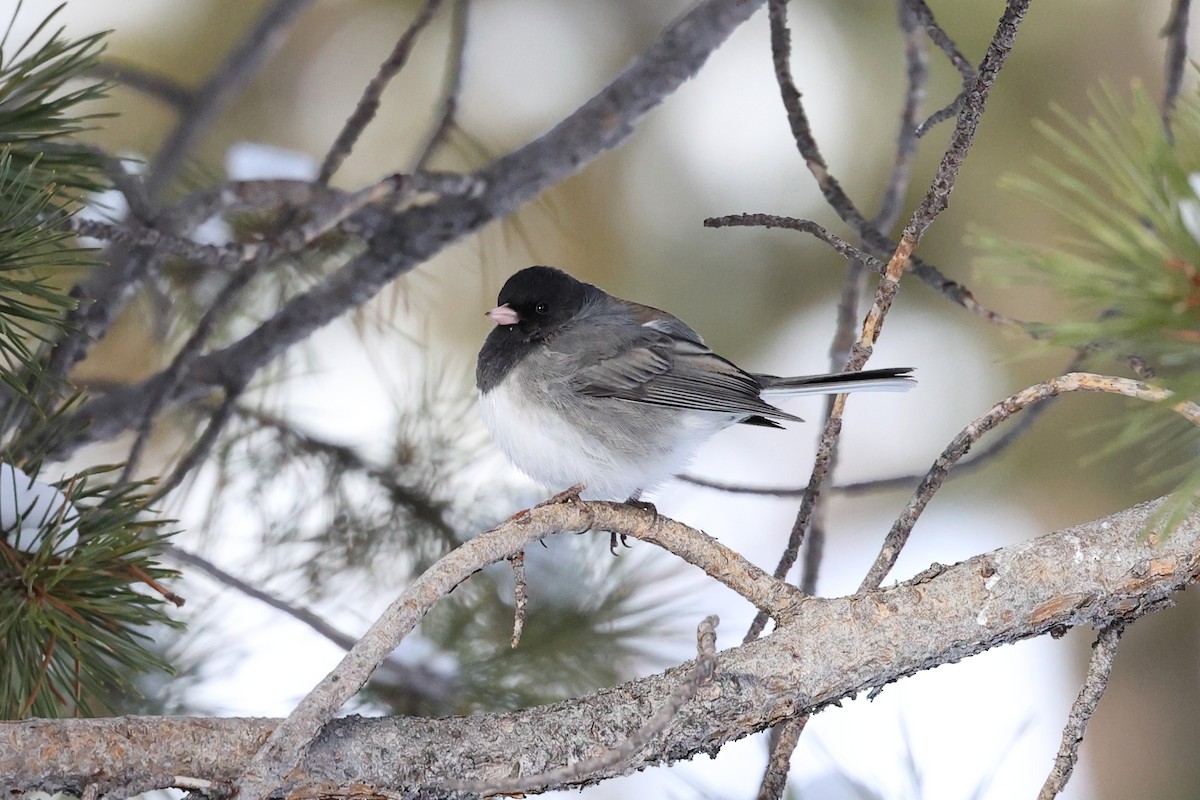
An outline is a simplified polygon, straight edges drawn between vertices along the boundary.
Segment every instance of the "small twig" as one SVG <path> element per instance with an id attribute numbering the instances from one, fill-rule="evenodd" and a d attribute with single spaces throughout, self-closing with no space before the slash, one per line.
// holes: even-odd
<path id="1" fill-rule="evenodd" d="M 745 213 L 705 219 L 702 224 L 707 228 L 745 227 L 784 228 L 810 234 L 824 242 L 846 259 L 858 259 L 869 265 L 874 272 L 883 272 L 886 266 L 884 262 L 859 249 L 822 226 L 810 220 L 759 213 Z"/>
<path id="2" fill-rule="evenodd" d="M 156 155 L 147 173 L 146 193 L 151 205 L 156 204 L 165 189 L 183 165 L 188 153 L 204 132 L 238 92 L 247 84 L 254 74 L 286 41 L 286 29 L 306 8 L 313 0 L 273 0 L 254 26 L 201 86 L 192 93 L 188 106 Z"/>
<path id="3" fill-rule="evenodd" d="M 175 545 L 168 545 L 164 550 L 164 554 L 178 562 L 200 570 L 219 583 L 290 617 L 343 650 L 349 651 L 357 641 L 356 637 L 337 628 L 308 608 L 291 603 L 236 576 L 209 560 Z M 456 692 L 453 682 L 446 677 L 425 667 L 405 665 L 391 653 L 379 668 L 397 682 L 412 696 L 440 703 L 448 703 Z"/>
<path id="4" fill-rule="evenodd" d="M 1031 407 L 1002 434 L 993 440 L 987 449 L 975 452 L 960 461 L 953 472 L 954 476 L 960 477 L 981 467 L 1005 452 L 1030 429 L 1045 411 L 1050 407 L 1050 403 L 1041 403 Z M 830 487 L 830 492 L 851 495 L 909 487 L 923 479 L 925 472 L 902 475 L 844 484 L 836 484 Z M 1089 346 L 1078 350 L 1064 371 L 1068 373 L 1078 371 L 1092 350 Z M 1147 380 L 1154 376 L 1138 373 L 1136 363 L 1131 358 L 1131 367 L 1140 378 Z"/>
<path id="5" fill-rule="evenodd" d="M 930 190 L 906 227 L 900 243 L 903 249 L 905 239 L 911 239 L 915 245 L 935 218 L 947 207 L 960 167 L 973 141 L 993 84 L 1014 46 L 1017 33 L 1031 0 L 1009 0 L 985 55 L 980 64 L 973 86 L 965 94 L 957 115 L 958 119 L 949 144 L 936 172 Z"/>
<path id="6" fill-rule="evenodd" d="M 131 216 L 140 221 L 148 220 L 153 216 L 145 200 L 142 177 L 126 169 L 126 165 L 134 160 L 115 156 L 98 146 L 76 141 L 62 142 L 49 141 L 40 143 L 39 148 L 43 153 L 52 153 L 64 155 L 85 153 L 97 161 L 106 179 L 125 199 Z"/>
<path id="7" fill-rule="evenodd" d="M 109 223 L 75 216 L 57 218 L 56 223 L 77 235 L 106 241 L 151 248 L 160 253 L 180 256 L 212 267 L 225 268 L 257 259 L 269 259 L 298 251 L 345 222 L 368 205 L 382 200 L 394 194 L 407 194 L 417 191 L 407 176 L 395 174 L 354 193 L 341 195 L 337 203 L 329 206 L 306 222 L 284 232 L 273 242 L 230 243 L 223 245 L 205 245 L 146 226 L 134 220 L 127 220 L 121 223 Z"/>
<path id="8" fill-rule="evenodd" d="M 511 565 L 514 578 L 514 623 L 510 646 L 513 650 L 518 647 L 525 624 L 528 599 L 528 588 L 525 567 L 525 552 L 521 550 L 508 558 Z"/>
<path id="9" fill-rule="evenodd" d="M 157 414 L 167 399 L 187 377 L 188 371 L 214 332 L 218 323 L 229 311 L 237 298 L 274 255 L 296 252 L 306 246 L 362 207 L 394 192 L 402 179 L 397 174 L 349 196 L 336 210 L 321 219 L 315 219 L 283 233 L 275 244 L 265 246 L 255 243 L 240 245 L 230 252 L 238 252 L 243 261 L 202 315 L 194 330 L 163 374 L 164 378 L 148 401 L 122 473 L 122 480 L 128 480 L 135 470 Z M 227 391 L 226 404 L 241 391 Z"/>
<path id="10" fill-rule="evenodd" d="M 1024 435 L 1050 406 L 1048 403 L 1034 406 L 985 449 L 971 454 L 959 463 L 953 473 L 954 476 L 960 477 L 984 466 L 989 462 L 1008 450 L 1016 441 Z M 914 473 L 886 478 L 833 485 L 828 488 L 831 493 L 853 495 L 911 487 L 924 477 L 924 473 Z"/>
<path id="11" fill-rule="evenodd" d="M 821 565 L 822 566 L 826 539 L 826 527 L 825 523 L 827 504 L 818 502 L 812 515 L 807 534 L 803 538 L 803 557 L 798 585 L 805 594 L 816 595 Z M 832 461 L 836 463 L 837 449 L 832 452 Z"/>
<path id="12" fill-rule="evenodd" d="M 927 77 L 925 54 L 915 17 L 903 0 L 898 0 L 897 6 L 900 30 L 904 33 L 908 84 L 897 137 L 896 152 L 884 197 L 871 224 L 877 230 L 889 230 L 899 217 L 907 191 L 917 144 L 914 132 Z M 837 310 L 835 330 L 830 349 L 829 369 L 835 372 L 851 362 L 855 344 L 854 327 L 859 318 L 858 301 L 866 286 L 868 262 L 856 257 L 849 264 Z M 817 494 L 823 482 L 815 484 L 810 477 L 810 482 L 801 505 L 802 509 L 812 496 L 812 508 L 803 539 L 803 565 L 799 585 L 806 594 L 815 594 L 824 553 L 826 505 Z M 824 474 L 830 474 L 836 468 L 839 452 L 838 439 L 836 435 L 828 439 L 828 452 L 818 452 L 817 462 L 824 465 Z M 824 415 L 827 421 L 838 414 L 837 398 L 827 397 Z M 787 746 L 787 752 L 771 755 L 787 762 L 796 743 L 786 744 L 791 739 L 776 737 L 775 742 Z"/>
<path id="13" fill-rule="evenodd" d="M 178 607 L 184 606 L 186 602 L 185 598 L 172 591 L 156 580 L 142 569 L 134 565 L 130 565 L 125 568 L 134 579 L 145 584 L 155 591 L 166 600 Z"/>
<path id="14" fill-rule="evenodd" d="M 797 149 L 829 205 L 875 254 L 894 253 L 898 245 L 872 226 L 831 174 L 813 135 L 801 98 L 790 71 L 790 35 L 786 26 L 786 2 L 772 0 L 768 4 L 771 21 L 772 58 L 784 105 Z M 959 123 L 920 216 L 931 221 L 927 206 L 933 194 L 948 196 L 953 178 L 971 140 L 988 91 L 1011 46 L 1016 27 L 1028 4 L 1027 2 L 1010 4 L 1007 9 L 982 65 L 969 97 L 972 102 L 962 104 Z M 1014 322 L 979 305 L 969 290 L 946 277 L 929 264 L 913 258 L 910 269 L 923 281 L 959 304 L 990 321 L 1009 325 Z"/>
<path id="15" fill-rule="evenodd" d="M 704 226 L 713 228 L 743 226 L 754 226 L 770 228 L 783 228 L 808 233 L 825 242 L 844 257 L 862 259 L 874 272 L 883 273 L 886 268 L 886 262 L 854 246 L 817 223 L 807 220 L 760 213 L 728 215 L 704 220 Z M 934 289 L 952 302 L 993 324 L 1011 327 L 1022 327 L 1022 322 L 987 308 L 978 302 L 971 291 L 961 284 L 946 277 L 935 267 L 914 256 L 910 258 L 909 270 L 926 285 Z M 873 252 L 886 249 L 889 254 L 894 251 L 896 244 L 869 226 L 862 231 L 857 231 Z"/>
<path id="16" fill-rule="evenodd" d="M 892 167 L 879 209 L 871 222 L 873 228 L 882 232 L 890 230 L 898 220 L 910 182 L 911 173 L 917 150 L 917 119 L 924 99 L 927 76 L 927 57 L 918 21 L 920 16 L 912 6 L 923 4 L 920 0 L 897 0 L 898 24 L 904 37 L 907 84 L 901 115 Z"/>
<path id="17" fill-rule="evenodd" d="M 457 791 L 477 792 L 483 795 L 515 794 L 572 782 L 598 771 L 617 767 L 634 756 L 670 724 L 684 704 L 693 697 L 700 688 L 710 682 L 716 670 L 716 628 L 720 621 L 715 614 L 705 618 L 697 627 L 697 657 L 695 666 L 684 681 L 672 692 L 667 701 L 652 717 L 617 746 L 606 749 L 597 755 L 538 774 L 488 781 L 449 781 L 444 784 L 445 788 Z"/>
<path id="18" fill-rule="evenodd" d="M 305 453 L 328 458 L 340 474 L 350 471 L 364 474 L 381 487 L 391 502 L 403 506 L 415 518 L 427 524 L 437 532 L 448 547 L 457 546 L 460 542 L 455 528 L 446 517 L 445 504 L 433 500 L 424 492 L 399 480 L 395 469 L 376 466 L 363 457 L 355 448 L 321 438 L 298 427 L 289 421 L 267 413 L 262 410 L 241 405 L 236 410 L 237 415 L 274 432 Z"/>
<path id="19" fill-rule="evenodd" d="M 49 639 L 45 647 L 37 678 L 30 690 L 28 697 L 21 707 L 17 714 L 18 719 L 23 718 L 28 715 L 42 690 L 43 683 L 45 683 L 48 674 L 51 661 L 57 645 L 57 632 L 51 631 Z"/>
<path id="20" fill-rule="evenodd" d="M 831 372 L 838 370 L 849 361 L 855 341 L 855 325 L 859 317 L 859 299 L 866 287 L 868 274 L 866 263 L 860 259 L 854 259 L 849 262 L 837 311 L 834 334 L 831 341 L 829 363 Z M 826 504 L 820 502 L 820 498 L 814 495 L 813 506 L 807 532 L 803 536 L 803 567 L 798 585 L 805 594 L 815 595 L 824 552 Z M 838 455 L 837 438 L 829 438 L 829 451 L 823 457 L 820 450 L 815 463 L 825 464 L 825 473 L 831 472 L 836 466 Z M 826 397 L 824 412 L 826 424 L 835 415 L 836 397 Z M 820 484 L 813 484 L 811 473 L 809 486 L 814 493 L 820 488 Z M 803 497 L 809 498 L 808 486 Z M 808 502 L 802 499 L 801 508 Z"/>
<path id="21" fill-rule="evenodd" d="M 156 388 L 156 392 L 150 398 L 125 461 L 121 476 L 122 481 L 130 480 L 138 466 L 144 448 L 150 437 L 154 421 L 167 398 L 187 376 L 190 365 L 199 354 L 216 327 L 218 320 L 228 312 L 235 299 L 257 274 L 265 262 L 258 258 L 244 263 L 224 286 L 202 316 L 196 328 L 172 361 L 166 372 L 167 378 Z M 223 405 L 228 405 L 231 398 L 240 395 L 240 391 L 227 393 Z M 211 424 L 203 438 L 215 438 L 215 433 L 208 435 L 214 428 Z M 227 410 L 224 415 L 226 421 L 229 415 Z M 201 457 L 193 463 L 199 463 Z"/>
<path id="22" fill-rule="evenodd" d="M 358 139 L 378 111 L 381 95 L 389 83 L 400 71 L 406 63 L 418 35 L 430 22 L 440 6 L 443 0 L 426 0 L 409 26 L 399 38 L 388 58 L 382 63 L 366 87 L 355 108 L 336 138 L 321 164 L 316 181 L 325 185 L 349 155 Z"/>
<path id="23" fill-rule="evenodd" d="M 845 193 L 840 184 L 831 173 L 812 133 L 810 124 L 790 68 L 791 36 L 786 24 L 787 9 L 785 0 L 768 0 L 772 59 L 776 78 L 793 138 L 800 154 L 827 202 L 844 221 L 860 234 L 870 226 Z"/>
<path id="24" fill-rule="evenodd" d="M 933 126 L 956 115 L 966 94 L 974 83 L 977 77 L 974 67 L 936 20 L 932 12 L 923 0 L 901 0 L 915 13 L 931 40 L 945 55 L 959 73 L 963 89 L 959 95 L 947 105 L 935 112 L 915 129 L 914 134 L 917 138 L 924 136 Z"/>
<path id="25" fill-rule="evenodd" d="M 457 111 L 464 70 L 465 53 L 468 31 L 470 0 L 453 0 L 451 11 L 451 44 L 448 56 L 448 70 L 443 89 L 438 119 L 426 138 L 424 145 L 418 150 L 418 154 L 411 171 L 419 171 L 424 169 L 432 157 L 443 144 L 456 123 Z"/>
<path id="26" fill-rule="evenodd" d="M 167 104 L 179 111 L 185 111 L 193 101 L 193 92 L 182 84 L 162 74 L 148 70 L 140 66 L 118 59 L 106 59 L 94 64 L 88 72 L 94 77 L 122 85 Z"/>
<path id="27" fill-rule="evenodd" d="M 244 387 L 232 386 L 226 388 L 226 393 L 220 405 L 209 417 L 208 423 L 204 430 L 190 449 L 178 463 L 168 477 L 160 481 L 155 492 L 147 501 L 147 505 L 153 505 L 176 489 L 183 481 L 207 456 L 216 442 L 219 435 L 232 416 L 234 409 Z"/>
<path id="28" fill-rule="evenodd" d="M 578 501 L 536 507 L 516 516 L 496 528 L 476 536 L 442 558 L 417 578 L 364 634 L 336 668 L 319 683 L 275 730 L 254 756 L 235 788 L 241 800 L 262 800 L 293 769 L 319 731 L 359 689 L 386 655 L 395 649 L 434 604 L 480 569 L 508 557 L 539 539 L 563 531 L 598 530 L 631 536 L 660 546 L 702 569 L 777 619 L 787 619 L 802 600 L 799 591 L 775 579 L 711 537 L 658 514 L 620 503 Z"/>
<path id="29" fill-rule="evenodd" d="M 837 412 L 835 403 L 835 409 L 828 418 L 822 432 L 813 469 L 790 533 L 788 541 L 773 573 L 774 577 L 779 580 L 784 580 L 797 559 L 819 494 L 819 490 L 827 473 L 833 446 L 841 432 L 842 414 Z M 760 609 L 743 640 L 745 644 L 757 638 L 765 629 L 769 616 Z"/>
<path id="30" fill-rule="evenodd" d="M 114 223 L 74 216 L 61 220 L 61 226 L 79 236 L 108 242 L 152 249 L 161 257 L 169 255 L 179 256 L 195 262 L 217 266 L 224 266 L 239 260 L 235 251 L 240 245 L 228 245 L 222 246 L 201 244 L 148 227 L 135 220 L 127 220 L 121 223 Z M 140 282 L 141 274 L 133 279 Z"/>
<path id="31" fill-rule="evenodd" d="M 989 411 L 965 427 L 951 442 L 936 460 L 891 528 L 876 559 L 859 588 L 859 593 L 876 589 L 893 566 L 913 527 L 928 503 L 957 462 L 980 437 L 1001 422 L 1027 407 L 1064 393 L 1082 391 L 1116 394 L 1151 402 L 1160 402 L 1171 398 L 1170 391 L 1125 378 L 1082 372 L 1072 372 L 1027 388 L 994 405 Z M 1174 405 L 1172 409 L 1195 424 L 1200 425 L 1200 407 L 1188 401 Z"/>
<path id="32" fill-rule="evenodd" d="M 765 770 L 756 796 L 758 800 L 780 800 L 785 792 L 790 765 L 791 757 L 806 726 L 809 716 L 805 715 L 787 720 L 773 728 L 771 732 L 770 753 L 767 766 Z"/>
<path id="33" fill-rule="evenodd" d="M 1117 620 L 1101 629 L 1094 644 L 1084 683 L 1072 707 L 1063 731 L 1060 747 L 1050 772 L 1038 796 L 1038 800 L 1053 800 L 1065 787 L 1070 778 L 1078 759 L 1078 753 L 1086 728 L 1106 689 L 1113 666 L 1118 645 L 1125 626 L 1125 621 Z"/>
<path id="34" fill-rule="evenodd" d="M 1164 91 L 1161 109 L 1162 122 L 1169 139 L 1173 141 L 1171 118 L 1181 90 L 1187 59 L 1187 37 L 1191 0 L 1173 0 L 1169 17 L 1161 35 L 1167 39 L 1167 47 L 1165 57 L 1165 70 Z"/>
<path id="35" fill-rule="evenodd" d="M 952 137 L 925 198 L 908 223 L 880 281 L 873 306 L 867 315 L 855 357 L 851 359 L 851 369 L 859 358 L 863 363 L 869 356 L 899 285 L 899 280 L 912 253 L 933 221 L 947 206 L 958 172 L 975 135 L 991 86 L 1007 58 L 1030 0 L 1010 0 L 979 69 L 975 86 L 964 99 Z M 883 552 L 862 585 L 876 587 L 890 566 L 880 575 L 875 574 L 886 559 Z M 898 545 L 891 554 L 892 564 L 899 551 Z M 844 404 L 845 394 L 837 398 L 837 404 Z M 906 532 L 898 537 L 907 538 Z"/>
<path id="36" fill-rule="evenodd" d="M 777 567 L 784 574 L 776 576 L 784 579 L 802 544 L 804 552 L 803 569 L 799 584 L 801 591 L 808 595 L 815 595 L 824 552 L 825 538 L 824 516 L 827 505 L 820 502 L 819 492 L 825 476 L 835 466 L 838 454 L 838 435 L 841 427 L 840 416 L 836 416 L 837 403 L 835 397 L 828 397 L 824 409 L 825 423 L 813 469 L 790 533 L 788 545 Z M 837 311 L 837 319 L 830 349 L 830 370 L 838 369 L 849 360 L 855 341 L 854 326 L 859 316 L 858 299 L 866 285 L 867 263 L 856 257 L 849 262 Z M 760 799 L 779 800 L 785 791 L 791 757 L 807 722 L 807 716 L 790 719 L 772 730 L 768 763 L 761 781 L 758 795 Z M 744 641 L 760 636 L 767 620 L 759 611 Z"/>
<path id="37" fill-rule="evenodd" d="M 207 559 L 176 545 L 167 545 L 163 551 L 165 555 L 179 562 L 199 569 L 218 582 L 287 615 L 305 625 L 318 634 L 343 649 L 348 649 L 353 646 L 355 639 L 351 636 L 340 631 L 315 613 L 305 608 L 292 604 L 241 579 Z"/>
<path id="38" fill-rule="evenodd" d="M 801 495 L 805 492 L 805 487 L 787 486 L 769 486 L 759 487 L 725 482 L 689 474 L 681 474 L 676 476 L 680 480 L 701 487 L 723 492 L 756 496 L 781 497 L 796 497 Z"/>

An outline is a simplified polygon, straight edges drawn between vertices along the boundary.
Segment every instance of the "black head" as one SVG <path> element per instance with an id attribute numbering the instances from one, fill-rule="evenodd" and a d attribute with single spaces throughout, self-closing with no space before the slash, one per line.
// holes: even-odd
<path id="1" fill-rule="evenodd" d="M 515 328 L 530 342 L 548 337 L 558 331 L 581 311 L 592 294 L 599 291 L 595 287 L 577 280 L 561 270 L 545 266 L 532 266 L 518 272 L 509 278 L 498 295 L 498 306 L 506 307 L 516 314 Z"/>
<path id="2" fill-rule="evenodd" d="M 561 331 L 593 298 L 602 296 L 601 290 L 575 279 L 561 270 L 544 266 L 533 266 L 514 274 L 505 284 L 498 295 L 498 307 L 487 313 L 497 325 L 489 334 L 480 352 L 477 363 L 476 380 L 478 388 L 486 393 L 500 383 L 517 364 L 534 353 L 546 339 Z"/>

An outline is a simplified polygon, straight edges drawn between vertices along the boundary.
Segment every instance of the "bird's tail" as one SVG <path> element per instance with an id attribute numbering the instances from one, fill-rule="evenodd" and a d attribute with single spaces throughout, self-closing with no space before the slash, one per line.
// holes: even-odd
<path id="1" fill-rule="evenodd" d="M 912 368 L 887 368 L 862 371 L 789 377 L 756 374 L 755 377 L 763 388 L 764 398 L 820 394 L 836 394 L 861 391 L 906 391 L 917 384 L 912 375 Z"/>

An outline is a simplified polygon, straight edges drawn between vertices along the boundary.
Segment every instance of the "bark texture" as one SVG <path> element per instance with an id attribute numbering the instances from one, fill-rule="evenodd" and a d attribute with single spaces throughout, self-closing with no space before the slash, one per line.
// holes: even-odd
<path id="1" fill-rule="evenodd" d="M 1166 536 L 1146 532 L 1156 503 L 1147 503 L 1092 522 L 988 553 L 949 567 L 935 565 L 908 582 L 866 594 L 835 599 L 809 598 L 794 607 L 770 636 L 720 653 L 715 679 L 682 708 L 666 730 L 625 765 L 592 775 L 587 782 L 719 750 L 723 744 L 865 690 L 871 690 L 921 670 L 958 660 L 996 646 L 1072 626 L 1136 617 L 1170 603 L 1171 594 L 1195 581 L 1200 568 L 1200 513 Z M 442 719 L 347 717 L 329 724 L 286 786 L 350 787 L 363 784 L 410 798 L 447 796 L 440 783 L 449 778 L 488 779 L 539 772 L 584 758 L 620 743 L 662 707 L 689 665 L 580 698 L 515 712 Z M 179 776 L 222 784 L 235 780 L 278 721 L 269 719 L 114 718 L 0 723 L 0 783 L 7 791 L 96 789 L 117 794 L 174 784 Z"/>

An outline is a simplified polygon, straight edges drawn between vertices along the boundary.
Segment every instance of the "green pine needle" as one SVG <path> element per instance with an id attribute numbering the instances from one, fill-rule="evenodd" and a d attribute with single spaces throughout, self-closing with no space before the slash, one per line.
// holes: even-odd
<path id="1" fill-rule="evenodd" d="M 1151 454 L 1136 470 L 1140 478 L 1160 489 L 1174 486 L 1174 501 L 1164 508 L 1162 520 L 1177 522 L 1200 505 L 1200 433 L 1169 410 L 1177 401 L 1200 399 L 1200 94 L 1180 99 L 1172 124 L 1173 142 L 1166 136 L 1155 101 L 1136 83 L 1127 97 L 1107 84 L 1090 94 L 1095 115 L 1083 121 L 1056 107 L 1054 124 L 1038 123 L 1038 129 L 1056 149 L 1057 160 L 1035 160 L 1036 175 L 1006 177 L 1001 185 L 1044 206 L 1063 221 L 1068 232 L 1052 246 L 1038 247 L 984 234 L 975 237 L 995 275 L 1017 264 L 1022 274 L 1072 302 L 1074 313 L 1059 321 L 1029 325 L 1030 333 L 1040 340 L 1072 348 L 1088 348 L 1095 356 L 1123 365 L 1136 354 L 1157 371 L 1154 382 L 1175 392 L 1171 401 L 1152 407 L 1130 407 L 1118 431 L 1107 430 L 1105 452 L 1135 446 Z"/>
<path id="2" fill-rule="evenodd" d="M 65 38 L 61 27 L 48 34 L 54 20 L 65 6 L 59 4 L 25 40 L 9 52 L 8 32 L 0 42 L 0 150 L 8 150 L 18 172 L 31 167 L 48 176 L 56 176 L 60 186 L 75 192 L 95 191 L 104 188 L 97 169 L 97 158 L 87 149 L 72 142 L 72 137 L 90 128 L 95 120 L 106 115 L 80 112 L 79 105 L 104 97 L 106 86 L 86 77 L 103 49 L 104 32 L 73 40 Z"/>
<path id="3" fill-rule="evenodd" d="M 47 348 L 67 330 L 67 314 L 75 305 L 67 291 L 90 261 L 61 226 L 61 219 L 83 205 L 86 193 L 103 187 L 98 157 L 73 138 L 97 117 L 79 110 L 82 104 L 101 98 L 104 88 L 87 76 L 103 43 L 101 34 L 70 41 L 52 27 L 61 5 L 24 42 L 10 43 L 11 28 L 0 40 L 0 399 L 1 460 L 36 478 L 49 447 L 72 432 L 62 420 L 75 401 L 62 379 L 51 379 L 42 364 Z M 154 559 L 164 537 L 161 521 L 152 521 L 141 486 L 110 481 L 105 475 L 117 468 L 95 468 L 66 478 L 56 486 L 78 511 L 74 532 L 80 541 L 71 547 L 65 538 L 70 531 L 53 519 L 42 522 L 41 544 L 29 551 L 29 537 L 0 529 L 0 718 L 89 714 L 104 707 L 103 699 L 129 687 L 136 674 L 170 669 L 149 645 L 151 632 L 173 623 L 164 610 L 169 593 L 160 583 L 174 574 L 159 567 Z M 17 490 L 15 486 L 0 486 L 0 496 Z"/>
<path id="4" fill-rule="evenodd" d="M 96 700 L 118 690 L 129 690 L 137 673 L 171 668 L 147 647 L 152 626 L 177 625 L 165 612 L 165 599 L 155 587 L 176 574 L 157 565 L 155 556 L 165 535 L 161 529 L 165 522 L 143 520 L 146 498 L 140 484 L 111 483 L 102 477 L 118 468 L 100 466 L 55 485 L 79 511 L 78 544 L 56 556 L 63 535 L 48 531 L 35 551 L 16 550 L 6 537 L 0 538 L 0 718 L 11 719 L 34 716 L 88 715 L 103 707 Z M 43 527 L 54 529 L 58 521 L 51 519 Z"/>

